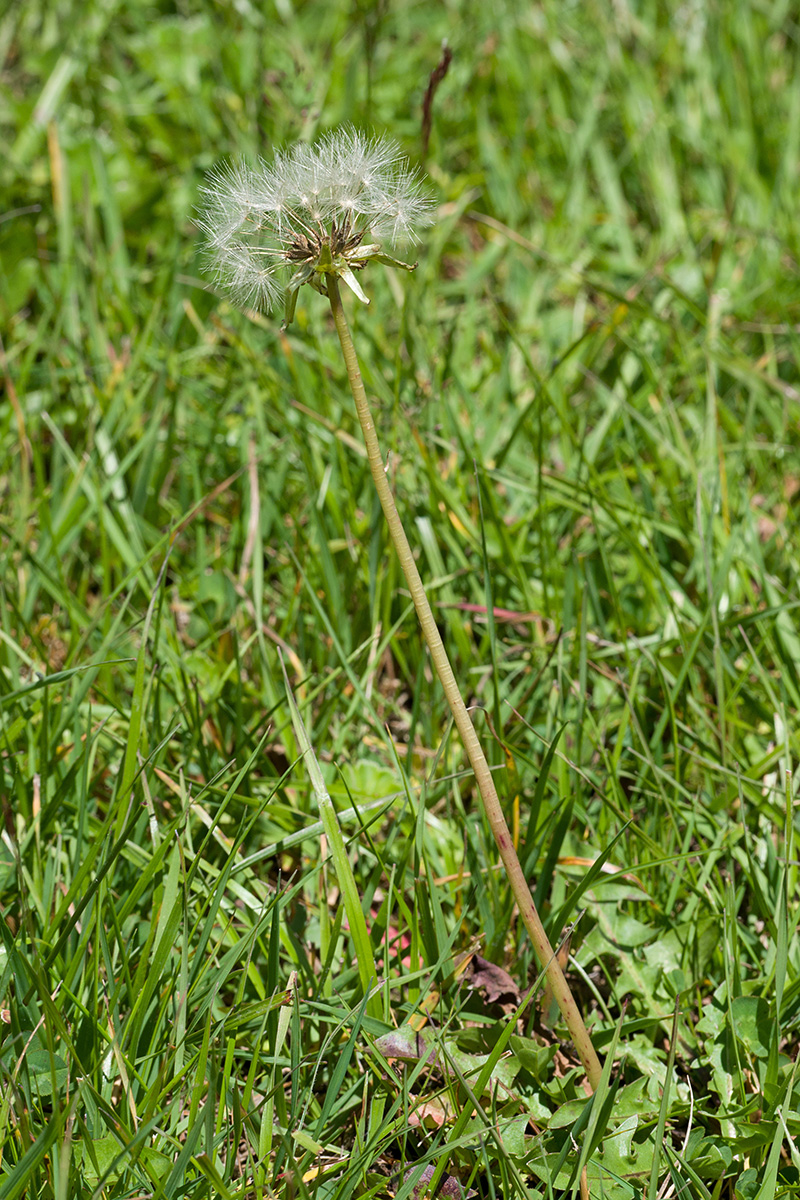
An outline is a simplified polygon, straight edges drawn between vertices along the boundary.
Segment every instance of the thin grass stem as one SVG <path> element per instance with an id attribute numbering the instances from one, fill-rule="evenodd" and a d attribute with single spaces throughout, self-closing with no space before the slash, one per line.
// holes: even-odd
<path id="1" fill-rule="evenodd" d="M 436 623 L 384 469 L 384 462 L 350 330 L 343 307 L 337 276 L 331 272 L 326 278 L 329 299 L 346 369 L 363 435 L 372 476 L 395 549 L 401 565 L 433 663 L 474 773 L 485 811 L 512 889 L 520 914 L 593 1090 L 598 1086 L 603 1068 L 591 1041 L 580 1011 L 548 939 L 516 853 L 490 769 L 458 685 Z"/>

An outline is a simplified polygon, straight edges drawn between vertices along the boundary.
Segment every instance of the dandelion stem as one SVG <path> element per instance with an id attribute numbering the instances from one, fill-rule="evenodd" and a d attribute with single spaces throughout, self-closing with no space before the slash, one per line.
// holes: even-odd
<path id="1" fill-rule="evenodd" d="M 474 773 L 485 811 L 523 921 L 593 1090 L 599 1083 L 602 1069 L 578 1007 L 547 937 L 515 850 L 489 766 L 460 691 L 434 617 L 389 485 L 373 419 L 341 298 L 337 276 L 332 273 L 326 276 L 328 295 L 349 381 L 361 426 L 372 476 L 395 549 L 401 565 L 433 663 Z"/>

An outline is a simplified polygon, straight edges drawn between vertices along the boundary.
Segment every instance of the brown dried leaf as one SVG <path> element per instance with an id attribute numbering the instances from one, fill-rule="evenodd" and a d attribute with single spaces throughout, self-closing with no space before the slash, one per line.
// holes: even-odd
<path id="1" fill-rule="evenodd" d="M 513 978 L 502 968 L 486 960 L 479 955 L 475 955 L 471 962 L 467 980 L 469 986 L 481 993 L 488 1004 L 498 1003 L 517 1006 L 521 999 L 520 990 Z"/>
<path id="2" fill-rule="evenodd" d="M 457 1178 L 451 1175 L 445 1175 L 442 1180 L 437 1190 L 437 1197 L 446 1197 L 455 1200 L 466 1200 L 477 1195 L 475 1189 L 465 1190 Z M 412 1190 L 412 1195 L 416 1200 L 420 1200 L 428 1195 L 427 1186 L 433 1176 L 435 1169 L 434 1164 L 429 1164 L 424 1170 L 418 1182 Z M 404 1183 L 413 1175 L 415 1168 L 412 1167 L 405 1172 Z"/>

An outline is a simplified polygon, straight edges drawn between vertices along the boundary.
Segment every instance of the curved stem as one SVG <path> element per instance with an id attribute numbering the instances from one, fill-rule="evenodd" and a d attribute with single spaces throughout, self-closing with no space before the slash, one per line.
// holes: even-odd
<path id="1" fill-rule="evenodd" d="M 366 447 L 371 472 L 393 543 L 401 565 L 433 663 L 474 773 L 485 811 L 523 921 L 593 1090 L 597 1087 L 602 1069 L 578 1007 L 547 937 L 514 847 L 490 769 L 460 691 L 434 617 L 388 482 L 372 415 L 349 328 L 342 304 L 338 281 L 334 274 L 328 274 L 326 280 L 332 312 Z"/>

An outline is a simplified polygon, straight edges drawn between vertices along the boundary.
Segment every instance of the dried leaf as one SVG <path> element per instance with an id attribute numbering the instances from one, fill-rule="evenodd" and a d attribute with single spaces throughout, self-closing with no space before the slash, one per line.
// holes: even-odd
<path id="1" fill-rule="evenodd" d="M 468 1200 L 478 1195 L 474 1189 L 465 1190 L 457 1178 L 451 1175 L 444 1175 L 437 1190 L 437 1197 L 446 1197 L 455 1200 Z M 428 1195 L 427 1186 L 434 1174 L 435 1168 L 434 1164 L 429 1164 L 424 1170 L 419 1180 L 411 1192 L 415 1200 L 420 1200 Z M 405 1172 L 404 1183 L 413 1175 L 416 1168 L 412 1167 Z"/>
<path id="2" fill-rule="evenodd" d="M 468 985 L 481 993 L 488 1004 L 502 1003 L 516 1006 L 520 1003 L 521 995 L 518 985 L 504 969 L 486 960 L 479 955 L 475 955 L 471 962 L 468 977 Z"/>

